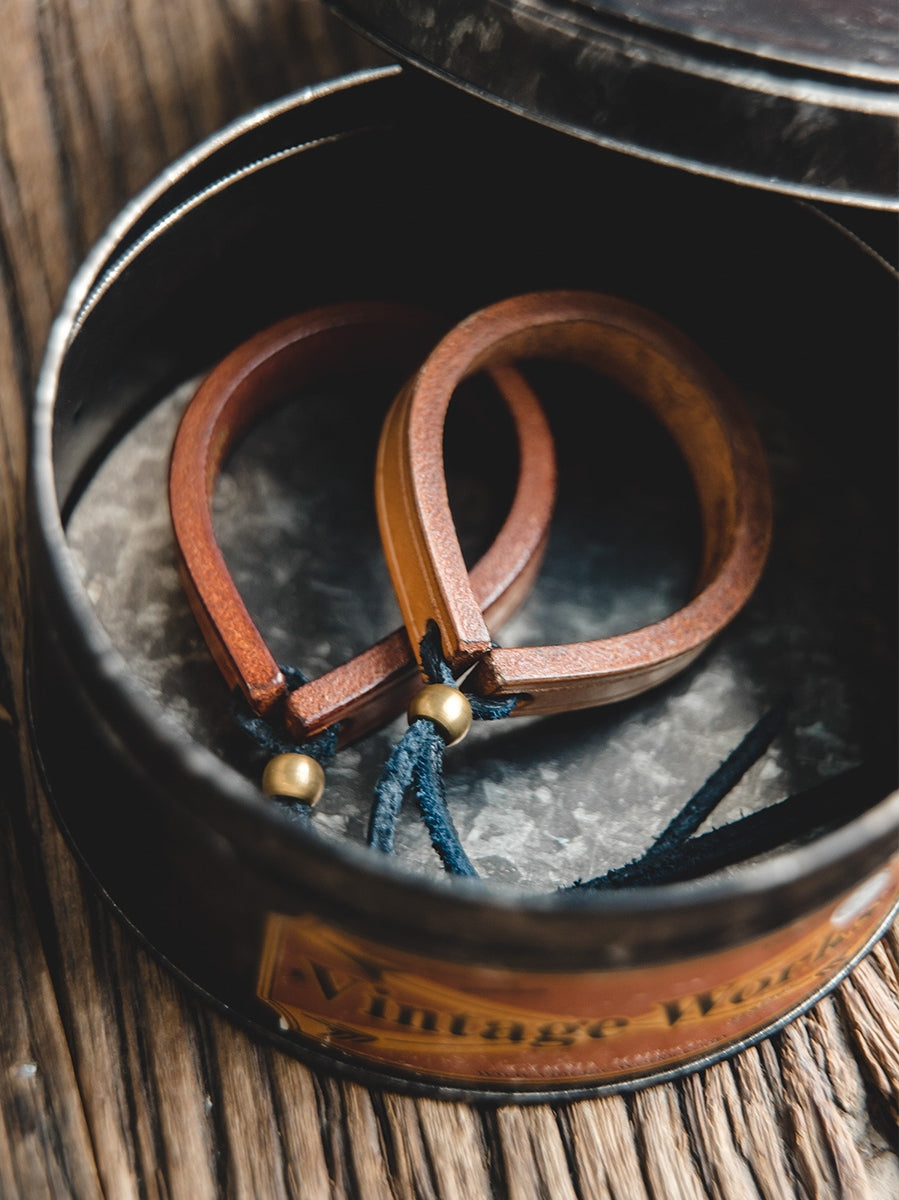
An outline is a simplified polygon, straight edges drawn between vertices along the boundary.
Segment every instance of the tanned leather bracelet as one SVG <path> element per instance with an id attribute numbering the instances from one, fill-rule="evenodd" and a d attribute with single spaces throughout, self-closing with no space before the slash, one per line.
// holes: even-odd
<path id="1" fill-rule="evenodd" d="M 265 716 L 281 711 L 289 733 L 300 742 L 339 722 L 341 743 L 360 736 L 400 712 L 421 683 L 405 632 L 400 629 L 320 678 L 292 690 L 248 612 L 230 576 L 213 531 L 210 503 L 219 468 L 239 437 L 271 406 L 343 369 L 391 369 L 407 374 L 416 368 L 445 328 L 433 316 L 403 305 L 363 302 L 322 307 L 287 319 L 256 335 L 225 358 L 206 378 L 185 411 L 174 442 L 169 481 L 170 507 L 182 578 L 193 611 L 212 654 L 230 688 L 239 687 L 254 713 Z M 489 372 L 512 417 L 518 440 L 519 480 L 509 513 L 494 543 L 470 572 L 471 596 L 493 622 L 502 622 L 526 595 L 543 556 L 555 493 L 555 464 L 551 438 L 542 411 L 526 381 L 512 368 L 499 368 Z"/>
<path id="2" fill-rule="evenodd" d="M 718 369 L 685 335 L 656 315 L 626 301 L 587 292 L 561 291 L 529 294 L 501 301 L 465 319 L 445 336 L 397 398 L 387 418 L 379 447 L 376 496 L 383 546 L 410 640 L 419 649 L 432 622 L 437 625 L 444 657 L 456 675 L 475 664 L 462 689 L 487 697 L 519 696 L 514 714 L 554 713 L 626 699 L 664 681 L 686 667 L 741 609 L 760 577 L 770 540 L 771 508 L 768 474 L 760 440 L 734 389 Z M 643 401 L 672 435 L 692 473 L 703 527 L 703 552 L 695 596 L 678 612 L 632 633 L 574 644 L 505 649 L 494 647 L 486 616 L 467 579 L 440 469 L 444 418 L 455 388 L 473 372 L 536 357 L 583 364 L 610 378 Z"/>

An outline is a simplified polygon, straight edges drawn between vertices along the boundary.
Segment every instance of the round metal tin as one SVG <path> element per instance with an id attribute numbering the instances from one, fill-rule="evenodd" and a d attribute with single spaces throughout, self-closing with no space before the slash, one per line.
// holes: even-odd
<path id="1" fill-rule="evenodd" d="M 400 0 L 327 0 L 341 17 L 392 53 L 438 77 L 520 114 L 601 145 L 705 174 L 807 197 L 894 209 L 899 207 L 896 174 L 899 121 L 899 19 L 894 5 L 878 0 L 853 7 L 850 18 L 839 3 L 811 5 L 802 0 L 760 4 L 657 3 L 652 0 L 471 0 L 423 4 Z"/>
<path id="2" fill-rule="evenodd" d="M 875 513 L 888 512 L 891 411 L 894 279 L 883 263 L 805 205 L 623 159 L 449 94 L 440 101 L 397 68 L 334 81 L 253 113 L 183 158 L 126 209 L 80 271 L 52 333 L 35 406 L 31 471 L 31 532 L 35 586 L 29 682 L 34 743 L 60 824 L 109 901 L 171 967 L 236 1018 L 317 1065 L 381 1085 L 497 1100 L 628 1089 L 696 1068 L 769 1033 L 835 985 L 890 921 L 899 893 L 899 799 L 883 780 L 848 798 L 845 820 L 761 859 L 705 878 L 614 893 L 532 894 L 519 888 L 428 878 L 367 849 L 291 823 L 270 806 L 250 779 L 180 722 L 175 686 L 153 695 L 99 617 L 69 542 L 70 517 L 108 456 L 144 414 L 252 332 L 291 311 L 347 296 L 415 300 L 459 314 L 500 295 L 536 286 L 597 286 L 629 296 L 675 318 L 718 357 L 772 391 L 806 423 L 810 444 L 825 437 L 838 442 L 846 496 L 865 489 Z M 892 666 L 879 647 L 861 691 L 845 685 L 859 712 L 862 757 L 888 755 L 895 728 Z M 536 162 L 556 179 L 565 202 L 552 211 L 525 187 Z M 865 386 L 841 421 L 826 416 L 856 376 L 859 356 L 865 363 Z M 876 618 L 859 613 L 860 638 Z M 758 666 L 747 647 L 747 682 Z M 892 591 L 877 587 L 889 612 Z"/>

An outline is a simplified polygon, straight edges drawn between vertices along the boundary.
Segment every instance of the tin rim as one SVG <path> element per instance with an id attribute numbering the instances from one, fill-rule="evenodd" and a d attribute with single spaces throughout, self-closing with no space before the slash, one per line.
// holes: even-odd
<path id="1" fill-rule="evenodd" d="M 899 209 L 895 183 L 895 125 L 899 110 L 895 89 L 899 50 L 885 38 L 880 63 L 850 63 L 834 51 L 793 54 L 736 23 L 730 31 L 696 14 L 651 12 L 646 6 L 576 0 L 553 0 L 549 3 L 484 0 L 430 6 L 426 17 L 398 0 L 326 0 L 341 20 L 386 51 L 449 85 L 572 136 L 660 164 L 761 189 L 817 200 L 892 210 Z"/>

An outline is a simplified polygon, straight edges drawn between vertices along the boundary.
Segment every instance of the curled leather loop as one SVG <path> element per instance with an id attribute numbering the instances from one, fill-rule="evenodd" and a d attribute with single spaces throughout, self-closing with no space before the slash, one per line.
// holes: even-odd
<path id="1" fill-rule="evenodd" d="M 434 316 L 404 305 L 361 302 L 321 307 L 284 320 L 253 337 L 225 358 L 205 379 L 185 411 L 174 443 L 169 480 L 170 507 L 182 578 L 191 607 L 217 665 L 230 687 L 239 687 L 254 713 L 265 716 L 282 709 L 289 734 L 301 741 L 340 721 L 342 742 L 357 737 L 401 712 L 421 682 L 405 631 L 398 630 L 320 678 L 290 691 L 279 667 L 250 616 L 230 576 L 213 531 L 210 503 L 219 468 L 239 437 L 269 408 L 328 376 L 348 369 L 391 369 L 406 375 L 417 367 L 445 328 Z M 471 571 L 471 591 L 493 621 L 503 621 L 525 597 L 543 555 L 555 492 L 555 464 L 551 438 L 538 402 L 522 377 L 512 368 L 489 371 L 511 414 L 518 438 L 519 482 L 509 513 L 494 543 Z"/>
<path id="2" fill-rule="evenodd" d="M 716 367 L 688 338 L 661 318 L 629 302 L 589 292 L 563 291 L 528 294 L 497 303 L 465 319 L 445 336 L 397 398 L 386 420 L 379 448 L 376 496 L 383 545 L 411 643 L 418 648 L 432 620 L 439 629 L 443 653 L 456 675 L 475 664 L 462 687 L 486 696 L 522 696 L 514 714 L 552 713 L 607 703 L 639 694 L 684 669 L 742 608 L 760 577 L 770 541 L 771 505 L 767 468 L 760 440 L 733 387 Z M 473 372 L 536 357 L 582 364 L 615 381 L 644 402 L 672 435 L 692 474 L 702 520 L 703 552 L 695 596 L 683 609 L 647 627 L 615 637 L 571 644 L 504 649 L 493 647 L 487 622 L 467 582 L 438 464 L 444 418 L 454 389 Z"/>

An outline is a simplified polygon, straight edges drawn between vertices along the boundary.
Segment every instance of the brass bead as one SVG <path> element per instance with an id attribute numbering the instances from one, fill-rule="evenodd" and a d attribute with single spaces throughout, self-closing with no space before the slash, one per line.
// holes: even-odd
<path id="1" fill-rule="evenodd" d="M 269 761 L 264 770 L 262 781 L 262 788 L 266 795 L 286 797 L 300 801 L 312 807 L 320 800 L 325 784 L 325 775 L 320 763 L 310 756 L 300 753 L 284 753 L 276 756 Z"/>
<path id="2" fill-rule="evenodd" d="M 430 684 L 422 688 L 413 698 L 409 706 L 408 717 L 410 724 L 417 719 L 426 718 L 430 720 L 438 727 L 448 746 L 454 745 L 463 739 L 469 731 L 472 721 L 472 710 L 469 702 L 463 693 L 456 688 L 441 684 Z"/>

